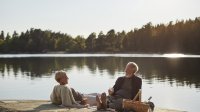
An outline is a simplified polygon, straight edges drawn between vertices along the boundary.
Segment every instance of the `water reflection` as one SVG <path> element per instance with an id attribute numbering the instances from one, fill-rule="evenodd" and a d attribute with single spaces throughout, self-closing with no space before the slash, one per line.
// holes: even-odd
<path id="1" fill-rule="evenodd" d="M 72 69 L 71 68 L 75 66 L 76 68 L 80 70 L 84 68 L 85 67 L 87 67 L 91 73 L 91 74 L 95 74 L 98 69 L 99 73 L 104 76 L 103 71 L 107 71 L 109 75 L 116 75 L 116 73 L 118 73 L 123 72 L 126 64 L 130 61 L 134 61 L 138 64 L 140 68 L 139 73 L 142 77 L 143 79 L 147 79 L 148 83 L 150 84 L 154 82 L 154 80 L 155 80 L 163 82 L 168 81 L 172 86 L 174 82 L 178 83 L 181 87 L 181 85 L 186 85 L 190 86 L 194 84 L 195 88 L 200 88 L 200 71 L 198 67 L 200 66 L 200 60 L 198 57 L 197 59 L 193 58 L 175 58 L 177 59 L 171 58 L 149 58 L 117 57 L 63 57 L 57 58 L 55 57 L 51 58 L 8 58 L 0 59 L 0 74 L 3 78 L 6 74 L 9 76 L 13 74 L 16 78 L 19 74 L 23 76 L 28 76 L 33 77 L 30 79 L 34 79 L 34 77 L 52 76 L 51 75 L 57 70 L 58 70 L 62 69 L 67 71 Z"/>

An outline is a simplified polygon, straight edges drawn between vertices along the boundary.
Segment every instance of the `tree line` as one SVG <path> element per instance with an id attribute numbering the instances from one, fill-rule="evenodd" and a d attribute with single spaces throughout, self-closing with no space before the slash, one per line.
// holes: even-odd
<path id="1" fill-rule="evenodd" d="M 43 53 L 53 51 L 62 51 L 71 53 L 90 52 L 118 52 L 141 53 L 170 53 L 174 52 L 183 53 L 200 54 L 200 18 L 198 17 L 193 20 L 189 19 L 190 20 L 182 20 L 174 22 L 171 21 L 167 24 L 160 24 L 154 25 L 150 22 L 138 29 L 136 28 L 128 32 L 122 31 L 117 33 L 113 28 L 105 34 L 102 31 L 97 34 L 94 32 L 90 34 L 87 38 L 79 35 L 75 37 L 73 37 L 65 33 L 58 32 L 54 32 L 50 30 L 44 30 L 31 28 L 25 32 L 18 33 L 15 31 L 11 36 L 8 32 L 5 36 L 4 31 L 1 31 L 0 38 L 0 53 Z"/>

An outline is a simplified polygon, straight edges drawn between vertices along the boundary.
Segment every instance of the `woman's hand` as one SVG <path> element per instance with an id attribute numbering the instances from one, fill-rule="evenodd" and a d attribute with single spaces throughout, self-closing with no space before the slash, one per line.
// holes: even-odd
<path id="1" fill-rule="evenodd" d="M 88 108 L 89 106 L 89 104 L 85 104 L 87 105 L 77 105 L 77 108 Z"/>
<path id="2" fill-rule="evenodd" d="M 85 107 L 86 108 L 87 108 L 91 105 L 87 104 L 83 106 Z"/>

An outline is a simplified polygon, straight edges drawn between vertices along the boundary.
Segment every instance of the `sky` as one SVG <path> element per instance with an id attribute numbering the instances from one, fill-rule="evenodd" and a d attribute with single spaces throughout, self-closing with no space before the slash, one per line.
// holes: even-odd
<path id="1" fill-rule="evenodd" d="M 15 30 L 19 33 L 30 29 L 31 28 L 39 28 L 43 30 L 50 30 L 56 32 L 66 33 L 74 37 L 78 35 L 82 35 L 86 38 L 93 32 L 99 33 L 101 30 L 105 35 L 109 30 L 113 29 L 117 32 L 125 31 L 127 32 L 136 28 L 140 28 L 144 25 L 151 21 L 153 25 L 162 23 L 166 24 L 171 21 L 191 19 L 195 19 L 196 17 L 200 17 L 200 0 L 0 0 L 0 32 L 2 29 L 5 33 L 9 32 L 11 35 Z"/>

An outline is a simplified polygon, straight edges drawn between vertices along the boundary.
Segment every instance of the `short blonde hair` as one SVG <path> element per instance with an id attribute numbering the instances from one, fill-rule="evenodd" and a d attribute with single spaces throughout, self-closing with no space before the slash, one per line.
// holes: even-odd
<path id="1" fill-rule="evenodd" d="M 136 73 L 139 69 L 138 65 L 134 62 L 128 62 L 128 64 L 126 65 L 128 65 L 135 69 L 134 73 Z"/>
<path id="2" fill-rule="evenodd" d="M 66 75 L 66 72 L 61 70 L 60 71 L 56 71 L 55 76 L 55 80 L 58 82 L 60 82 L 60 80 L 62 77 L 62 76 Z"/>

